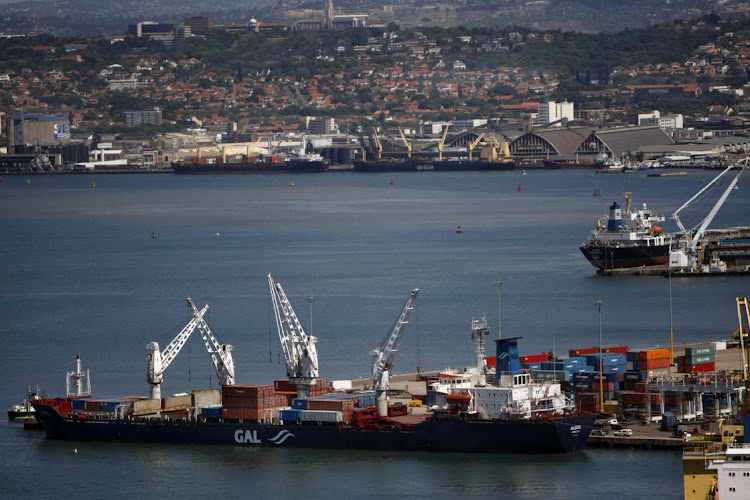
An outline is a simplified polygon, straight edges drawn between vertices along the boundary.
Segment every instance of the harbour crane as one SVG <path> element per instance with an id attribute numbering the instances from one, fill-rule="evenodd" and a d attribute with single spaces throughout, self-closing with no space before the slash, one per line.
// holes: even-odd
<path id="1" fill-rule="evenodd" d="M 316 347 L 317 338 L 306 334 L 285 294 L 281 284 L 275 282 L 269 272 L 268 279 L 279 337 L 285 358 L 287 375 L 291 384 L 297 385 L 297 393 L 299 397 L 309 397 L 309 386 L 317 381 L 318 373 L 318 359 Z"/>
<path id="2" fill-rule="evenodd" d="M 437 145 L 437 147 L 439 155 L 439 161 L 442 161 L 442 157 L 444 145 L 450 125 L 449 123 L 445 128 L 443 132 L 442 138 L 440 140 Z"/>
<path id="3" fill-rule="evenodd" d="M 743 378 L 748 384 L 750 372 L 750 355 L 749 357 L 750 345 L 748 342 L 750 339 L 750 330 L 747 328 L 750 327 L 750 312 L 748 308 L 748 302 L 746 297 L 737 297 L 736 300 L 739 325 L 739 329 L 733 334 L 733 337 L 737 337 L 740 342 L 742 360 Z M 743 307 L 744 309 L 744 322 L 743 319 Z"/>
<path id="4" fill-rule="evenodd" d="M 698 247 L 707 228 L 710 224 L 729 195 L 736 185 L 742 173 L 747 169 L 749 158 L 745 158 L 739 162 L 730 165 L 703 188 L 672 214 L 671 218 L 675 220 L 684 238 L 684 249 L 672 253 L 670 257 L 670 266 L 672 266 L 673 258 L 675 263 L 682 267 L 686 267 L 692 271 L 696 270 L 698 266 Z M 714 206 L 708 214 L 701 222 L 697 230 L 693 231 L 686 228 L 680 219 L 679 213 L 689 206 L 726 174 L 735 167 L 739 169 L 737 173 Z"/>
<path id="5" fill-rule="evenodd" d="M 220 343 L 209 327 L 203 316 L 206 313 L 201 313 L 189 297 L 187 300 L 194 316 L 197 320 L 197 327 L 201 335 L 208 353 L 210 355 L 221 386 L 234 385 L 235 381 L 235 371 L 232 353 L 234 346 Z M 207 310 L 209 306 L 207 304 L 204 309 Z"/>
<path id="6" fill-rule="evenodd" d="M 159 344 L 156 342 L 147 343 L 146 347 L 149 351 L 148 357 L 147 382 L 151 385 L 150 394 L 151 399 L 161 399 L 161 384 L 166 370 L 185 344 L 209 308 L 207 304 L 202 310 L 193 313 L 193 317 L 188 323 L 169 344 L 163 351 L 160 351 Z"/>
<path id="7" fill-rule="evenodd" d="M 473 141 L 467 141 L 468 157 L 469 161 L 472 161 L 472 155 L 473 151 L 480 142 L 484 136 L 486 134 L 482 133 Z"/>
<path id="8" fill-rule="evenodd" d="M 399 132 L 402 139 L 407 149 L 407 158 L 411 158 L 412 151 L 413 147 L 412 145 L 407 139 L 401 127 L 398 127 Z"/>
<path id="9" fill-rule="evenodd" d="M 389 386 L 389 377 L 399 346 L 402 337 L 404 325 L 408 323 L 408 318 L 419 291 L 418 289 L 414 289 L 407 301 L 400 315 L 390 333 L 384 340 L 380 346 L 372 350 L 370 354 L 373 358 L 372 375 L 372 386 L 376 393 L 376 404 L 378 416 L 383 417 L 387 416 L 387 393 Z"/>

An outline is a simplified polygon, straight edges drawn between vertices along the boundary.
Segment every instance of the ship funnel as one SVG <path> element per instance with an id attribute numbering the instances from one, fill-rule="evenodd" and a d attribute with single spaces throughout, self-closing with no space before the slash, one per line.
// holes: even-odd
<path id="1" fill-rule="evenodd" d="M 522 373 L 519 356 L 517 341 L 518 338 L 509 338 L 507 339 L 503 339 L 495 340 L 497 346 L 496 355 L 496 372 L 499 380 L 501 375 L 517 375 Z"/>
<path id="2" fill-rule="evenodd" d="M 610 231 L 619 231 L 622 225 L 622 213 L 621 208 L 618 203 L 614 202 L 610 207 L 607 230 Z"/>

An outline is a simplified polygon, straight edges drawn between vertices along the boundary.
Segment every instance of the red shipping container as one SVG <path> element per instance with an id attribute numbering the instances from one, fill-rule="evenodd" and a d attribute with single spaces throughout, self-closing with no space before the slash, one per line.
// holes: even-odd
<path id="1" fill-rule="evenodd" d="M 293 384 L 287 379 L 278 380 L 274 381 L 274 387 L 276 391 L 292 392 L 296 392 L 297 389 L 295 384 Z"/>
<path id="2" fill-rule="evenodd" d="M 686 373 L 714 372 L 715 370 L 715 363 L 703 363 L 705 364 L 689 365 L 685 365 Z"/>
<path id="3" fill-rule="evenodd" d="M 633 384 L 634 386 L 634 391 L 640 393 L 645 393 L 647 390 L 647 383 L 643 382 L 638 382 Z"/>
<path id="4" fill-rule="evenodd" d="M 528 364 L 532 363 L 545 362 L 549 360 L 549 353 L 541 353 L 537 354 L 521 356 L 520 359 L 522 364 Z"/>
<path id="5" fill-rule="evenodd" d="M 592 348 L 587 348 L 570 350 L 569 353 L 569 357 L 576 357 L 589 354 L 594 354 L 599 353 L 599 348 L 597 347 L 590 347 Z"/>
<path id="6" fill-rule="evenodd" d="M 222 417 L 225 419 L 245 419 L 256 420 L 264 418 L 268 410 L 262 409 L 253 409 L 231 408 L 223 408 L 222 413 Z"/>
<path id="7" fill-rule="evenodd" d="M 626 346 L 613 346 L 609 347 L 606 347 L 602 348 L 602 352 L 607 353 L 614 353 L 627 354 L 628 352 L 628 347 Z"/>

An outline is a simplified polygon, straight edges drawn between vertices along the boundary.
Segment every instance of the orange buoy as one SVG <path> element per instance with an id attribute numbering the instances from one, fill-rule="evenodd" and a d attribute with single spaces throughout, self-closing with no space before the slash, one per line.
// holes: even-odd
<path id="1" fill-rule="evenodd" d="M 395 184 L 393 179 L 390 179 L 390 185 L 394 185 Z"/>
<path id="2" fill-rule="evenodd" d="M 520 191 L 522 191 L 522 189 L 521 185 L 519 185 L 517 190 Z"/>
<path id="3" fill-rule="evenodd" d="M 595 190 L 593 194 L 594 197 L 599 196 L 599 194 L 598 190 Z"/>

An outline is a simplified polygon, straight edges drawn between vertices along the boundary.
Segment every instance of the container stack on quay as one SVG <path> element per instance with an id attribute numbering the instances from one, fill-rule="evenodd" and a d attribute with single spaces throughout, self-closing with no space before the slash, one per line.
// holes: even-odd
<path id="1" fill-rule="evenodd" d="M 677 356 L 676 360 L 679 373 L 694 373 L 711 372 L 715 371 L 715 347 L 712 343 L 704 346 L 686 347 L 684 356 Z"/>

